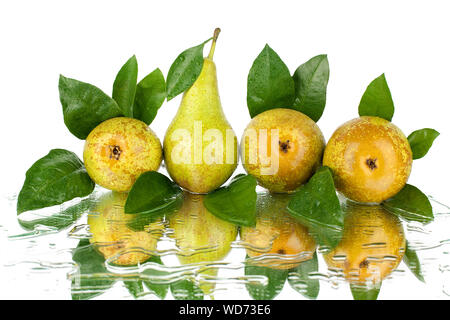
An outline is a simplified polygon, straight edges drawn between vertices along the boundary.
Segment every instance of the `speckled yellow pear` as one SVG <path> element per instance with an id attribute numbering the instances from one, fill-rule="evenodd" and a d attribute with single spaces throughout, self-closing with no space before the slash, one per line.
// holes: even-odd
<path id="1" fill-rule="evenodd" d="M 113 264 L 125 266 L 135 265 L 143 262 L 149 259 L 156 249 L 158 240 L 162 235 L 164 228 L 163 222 L 159 219 L 151 223 L 142 231 L 133 231 L 127 224 L 136 218 L 137 214 L 124 214 L 124 207 L 127 197 L 126 193 L 109 192 L 99 199 L 97 204 L 88 217 L 89 230 L 92 235 L 90 241 L 101 254 Z"/>
<path id="2" fill-rule="evenodd" d="M 331 168 L 334 175 L 336 188 L 344 195 L 354 201 L 366 203 L 379 203 L 395 195 L 404 187 L 409 177 L 412 166 L 412 152 L 408 140 L 401 130 L 389 121 L 378 117 L 364 116 L 346 122 L 337 129 L 329 140 L 324 153 L 323 164 Z"/>
<path id="3" fill-rule="evenodd" d="M 293 191 L 310 178 L 321 163 L 325 142 L 322 132 L 314 121 L 304 114 L 295 110 L 282 108 L 276 108 L 260 113 L 252 119 L 244 131 L 241 141 L 241 153 L 243 165 L 247 172 L 255 177 L 260 185 L 272 192 L 284 193 Z"/>
<path id="4" fill-rule="evenodd" d="M 157 171 L 162 161 L 162 147 L 160 141 L 154 132 L 143 122 L 137 119 L 122 117 L 107 120 L 98 125 L 88 136 L 85 143 L 83 158 L 87 172 L 94 182 L 108 189 L 119 192 L 128 192 L 140 174 L 147 171 Z"/>
<path id="5" fill-rule="evenodd" d="M 167 171 L 175 182 L 185 189 L 197 193 L 207 193 L 214 190 L 223 184 L 232 174 L 237 166 L 238 156 L 236 136 L 226 118 L 221 105 L 218 88 L 215 64 L 212 59 L 216 42 L 220 29 L 216 28 L 210 53 L 204 60 L 203 68 L 197 80 L 184 94 L 178 111 L 166 132 L 164 140 L 164 158 Z"/>

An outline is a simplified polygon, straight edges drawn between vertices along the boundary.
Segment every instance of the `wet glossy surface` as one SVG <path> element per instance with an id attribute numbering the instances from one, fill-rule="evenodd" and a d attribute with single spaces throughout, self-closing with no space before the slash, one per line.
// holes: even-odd
<path id="1" fill-rule="evenodd" d="M 448 299 L 450 295 L 450 208 L 431 198 L 435 214 L 434 222 L 424 225 L 418 222 L 407 222 L 378 207 L 365 208 L 347 204 L 346 223 L 341 243 L 331 253 L 325 248 L 318 247 L 306 228 L 290 217 L 284 210 L 286 199 L 282 196 L 271 196 L 258 189 L 258 220 L 255 228 L 239 228 L 212 215 L 203 207 L 202 196 L 186 194 L 181 210 L 168 216 L 154 219 L 123 213 L 124 196 L 99 188 L 85 200 L 74 200 L 63 205 L 25 213 L 18 220 L 15 214 L 16 197 L 2 198 L 3 213 L 0 217 L 0 268 L 1 298 L 70 299 L 313 299 L 353 299 L 351 288 L 365 288 L 363 292 L 380 289 L 378 299 Z M 405 263 L 405 254 L 410 262 L 416 258 L 411 253 L 416 252 L 421 272 L 410 270 Z"/>

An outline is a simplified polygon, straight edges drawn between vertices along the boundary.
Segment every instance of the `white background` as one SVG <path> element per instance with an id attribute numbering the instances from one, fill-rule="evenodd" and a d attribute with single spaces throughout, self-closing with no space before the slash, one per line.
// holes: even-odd
<path id="1" fill-rule="evenodd" d="M 75 152 L 82 158 L 83 142 L 71 135 L 64 125 L 57 87 L 59 74 L 94 84 L 110 95 L 116 73 L 129 57 L 136 53 L 139 65 L 139 80 L 158 66 L 166 76 L 170 65 L 180 52 L 209 38 L 216 26 L 222 29 L 215 53 L 222 104 L 226 115 L 239 137 L 250 119 L 246 105 L 246 87 L 247 75 L 253 61 L 267 42 L 278 53 L 293 73 L 298 66 L 317 54 L 327 53 L 331 69 L 325 113 L 318 123 L 327 140 L 340 124 L 357 116 L 358 103 L 367 85 L 382 73 L 386 74 L 396 108 L 393 120 L 407 135 L 414 130 L 426 127 L 437 129 L 441 133 L 427 157 L 414 162 L 410 183 L 445 203 L 449 203 L 450 130 L 449 125 L 450 25 L 448 1 L 304 1 L 157 1 L 19 1 L 0 3 L 0 44 L 1 164 L 0 168 L 1 194 L 9 196 L 19 191 L 28 168 L 52 148 L 65 148 Z M 151 126 L 162 140 L 166 129 L 177 110 L 181 96 L 163 105 Z"/>

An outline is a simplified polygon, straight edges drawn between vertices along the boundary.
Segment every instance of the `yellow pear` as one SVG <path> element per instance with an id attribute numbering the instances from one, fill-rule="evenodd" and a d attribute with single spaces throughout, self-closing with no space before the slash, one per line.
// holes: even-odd
<path id="1" fill-rule="evenodd" d="M 241 141 L 241 152 L 243 165 L 246 171 L 257 179 L 260 185 L 272 192 L 284 193 L 293 191 L 310 178 L 321 163 L 325 142 L 322 132 L 314 121 L 302 113 L 295 110 L 280 108 L 276 108 L 261 113 L 254 117 L 245 129 Z"/>
<path id="2" fill-rule="evenodd" d="M 184 197 L 184 201 L 180 209 L 169 217 L 169 226 L 172 230 L 171 237 L 176 240 L 176 245 L 179 250 L 177 254 L 180 263 L 184 265 L 189 264 L 203 263 L 214 262 L 224 259 L 231 249 L 231 244 L 236 238 L 238 231 L 237 226 L 226 221 L 219 219 L 207 210 L 203 205 L 204 195 L 196 194 L 185 192 Z M 214 288 L 214 284 L 208 283 L 204 283 L 199 285 L 205 294 L 209 294 Z M 201 273 L 204 275 L 213 276 L 217 276 L 217 268 L 207 268 Z"/>
<path id="3" fill-rule="evenodd" d="M 288 269 L 296 267 L 302 262 L 311 259 L 316 249 L 316 243 L 308 231 L 308 229 L 291 217 L 287 211 L 286 207 L 290 199 L 289 195 L 264 193 L 265 194 L 258 194 L 257 203 L 257 220 L 255 227 L 241 227 L 240 233 L 242 244 L 246 249 L 248 256 L 252 258 L 252 264 L 269 267 L 277 269 Z"/>
<path id="4" fill-rule="evenodd" d="M 110 259 L 113 264 L 125 266 L 135 265 L 144 262 L 150 258 L 156 249 L 158 240 L 162 235 L 164 228 L 163 222 L 159 219 L 151 223 L 142 231 L 134 231 L 128 225 L 137 215 L 124 213 L 124 206 L 127 197 L 126 193 L 109 192 L 100 198 L 97 205 L 88 216 L 88 220 L 89 230 L 92 235 L 90 241 L 94 246 L 106 259 Z"/>
<path id="5" fill-rule="evenodd" d="M 395 270 L 401 261 L 404 255 L 406 242 L 402 225 L 399 219 L 379 205 L 371 206 L 348 202 L 346 209 L 346 213 L 342 238 L 339 244 L 330 252 L 324 256 L 325 261 L 330 269 L 342 271 L 346 279 L 351 283 L 359 285 L 373 285 L 378 284 L 394 270 Z"/>
<path id="6" fill-rule="evenodd" d="M 101 123 L 91 131 L 86 140 L 84 149 L 83 158 L 87 172 L 94 182 L 108 189 L 119 192 L 128 192 L 140 174 L 147 171 L 157 171 L 162 161 L 162 149 L 160 141 L 154 132 L 143 122 L 137 119 L 122 117 L 107 120 Z"/>
<path id="7" fill-rule="evenodd" d="M 223 184 L 232 174 L 237 166 L 238 156 L 236 135 L 227 120 L 223 111 L 219 95 L 215 63 L 212 59 L 218 34 L 220 30 L 216 28 L 210 53 L 204 60 L 203 67 L 197 80 L 184 94 L 178 112 L 168 128 L 164 140 L 164 158 L 167 171 L 175 182 L 183 188 L 196 193 L 207 193 L 214 190 Z"/>
<path id="8" fill-rule="evenodd" d="M 336 187 L 341 193 L 351 200 L 364 203 L 379 203 L 395 195 L 404 187 L 409 177 L 412 166 L 412 152 L 408 140 L 401 130 L 389 121 L 378 117 L 364 116 L 349 121 L 340 126 L 332 135 L 325 149 L 323 161 L 324 165 L 330 167 L 333 171 Z"/>

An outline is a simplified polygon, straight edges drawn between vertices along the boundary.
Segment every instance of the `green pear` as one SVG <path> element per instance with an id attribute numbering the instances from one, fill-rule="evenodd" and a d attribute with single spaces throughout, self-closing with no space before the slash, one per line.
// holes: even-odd
<path id="1" fill-rule="evenodd" d="M 195 82 L 184 94 L 177 113 L 167 130 L 164 140 L 164 160 L 169 174 L 176 183 L 189 191 L 197 193 L 207 193 L 214 190 L 223 184 L 232 174 L 237 166 L 238 156 L 236 135 L 227 120 L 223 111 L 219 95 L 215 63 L 212 61 L 216 42 L 220 29 L 216 29 L 214 34 L 213 41 L 209 55 L 205 58 L 201 73 Z"/>
<path id="2" fill-rule="evenodd" d="M 236 239 L 238 232 L 237 226 L 226 221 L 219 219 L 208 211 L 203 205 L 204 195 L 196 194 L 185 192 L 184 197 L 184 201 L 180 209 L 169 217 L 169 226 L 172 230 L 171 237 L 176 240 L 176 245 L 179 250 L 177 254 L 180 263 L 184 265 L 191 264 L 205 263 L 205 269 L 200 271 L 202 275 L 213 276 L 217 276 L 217 268 L 208 268 L 207 265 L 211 262 L 216 262 L 224 259 L 231 249 L 231 244 Z M 210 294 L 214 288 L 214 283 L 208 282 L 200 283 L 200 287 L 205 294 Z"/>

